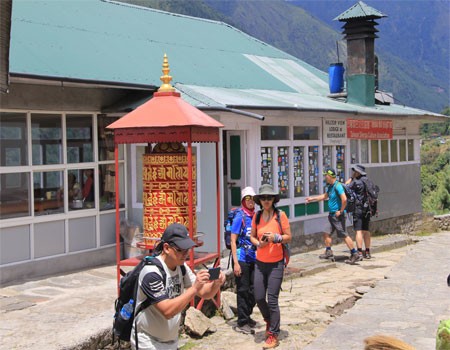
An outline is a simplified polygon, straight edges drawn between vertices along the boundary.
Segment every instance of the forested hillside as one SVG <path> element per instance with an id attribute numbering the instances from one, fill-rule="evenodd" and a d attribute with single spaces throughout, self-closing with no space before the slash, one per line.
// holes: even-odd
<path id="1" fill-rule="evenodd" d="M 449 104 L 449 1 L 381 1 L 367 0 L 365 2 L 390 16 L 379 20 L 380 37 L 375 44 L 380 61 L 380 88 L 393 93 L 397 103 L 428 110 L 439 112 Z M 335 42 L 339 42 L 339 59 L 345 62 L 346 56 L 345 42 L 342 38 L 339 22 L 333 21 L 335 17 L 355 3 L 357 0 L 340 0 L 314 1 L 302 0 L 296 1 L 274 0 L 121 0 L 121 1 L 188 15 L 226 22 L 249 34 L 274 46 L 322 70 L 327 70 L 330 63 L 337 62 L 338 56 Z"/>
<path id="2" fill-rule="evenodd" d="M 422 194 L 422 203 L 424 211 L 436 214 L 450 213 L 450 120 L 445 123 L 423 125 L 421 133 L 422 137 L 421 156 L 421 172 Z M 450 109 L 448 106 L 442 113 L 450 116 Z"/>

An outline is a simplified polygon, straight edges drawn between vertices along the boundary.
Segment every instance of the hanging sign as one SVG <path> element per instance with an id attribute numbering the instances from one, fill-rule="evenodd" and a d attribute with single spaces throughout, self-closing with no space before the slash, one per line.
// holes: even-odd
<path id="1" fill-rule="evenodd" d="M 347 132 L 346 120 L 342 119 L 323 119 L 323 145 L 341 145 L 346 144 Z"/>
<path id="2" fill-rule="evenodd" d="M 393 139 L 393 120 L 365 120 L 347 119 L 347 134 L 349 139 L 363 139 L 374 140 Z"/>

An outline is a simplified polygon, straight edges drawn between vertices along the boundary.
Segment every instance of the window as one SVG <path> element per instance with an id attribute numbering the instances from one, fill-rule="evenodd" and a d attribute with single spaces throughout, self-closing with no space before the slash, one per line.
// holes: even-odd
<path id="1" fill-rule="evenodd" d="M 280 198 L 288 198 L 289 194 L 289 156 L 288 147 L 278 147 L 278 186 Z"/>
<path id="2" fill-rule="evenodd" d="M 351 164 L 355 164 L 359 163 L 359 156 L 358 151 L 359 149 L 358 144 L 358 140 L 351 139 L 350 142 L 350 162 Z"/>
<path id="3" fill-rule="evenodd" d="M 93 147 L 93 136 L 92 115 L 67 115 L 66 122 L 67 152 L 67 163 L 78 163 L 91 162 L 94 160 Z"/>
<path id="4" fill-rule="evenodd" d="M 45 171 L 41 172 L 34 172 L 33 175 L 34 201 L 34 210 L 36 216 L 49 214 L 60 213 L 64 212 L 63 192 L 64 190 L 63 171 Z"/>
<path id="5" fill-rule="evenodd" d="M 363 163 L 369 163 L 369 147 L 368 140 L 361 140 L 361 161 Z"/>
<path id="6" fill-rule="evenodd" d="M 331 146 L 323 146 L 323 171 L 324 171 L 329 168 L 333 168 L 332 155 L 332 151 L 333 147 Z M 323 187 L 324 191 L 325 191 L 327 184 L 324 178 L 323 183 Z"/>
<path id="7" fill-rule="evenodd" d="M 370 141 L 371 149 L 371 163 L 379 163 L 379 152 L 378 145 L 379 141 L 377 140 L 372 140 Z"/>
<path id="8" fill-rule="evenodd" d="M 309 195 L 315 195 L 319 193 L 319 153 L 318 155 L 319 150 L 319 146 L 308 146 L 308 162 L 309 166 L 308 170 L 309 182 Z"/>
<path id="9" fill-rule="evenodd" d="M 381 161 L 382 163 L 386 163 L 389 162 L 389 151 L 388 140 L 382 140 L 380 141 L 381 147 Z"/>
<path id="10" fill-rule="evenodd" d="M 399 145 L 400 161 L 402 162 L 406 161 L 406 140 L 402 139 L 403 140 L 399 140 Z"/>
<path id="11" fill-rule="evenodd" d="M 338 181 L 343 182 L 345 182 L 345 146 L 335 146 L 336 148 L 336 173 Z"/>
<path id="12" fill-rule="evenodd" d="M 261 126 L 261 140 L 288 140 L 289 138 L 289 127 L 287 126 Z"/>
<path id="13" fill-rule="evenodd" d="M 398 162 L 398 140 L 390 140 L 390 153 L 391 157 L 390 161 L 393 162 Z"/>
<path id="14" fill-rule="evenodd" d="M 300 197 L 305 195 L 305 184 L 304 161 L 304 147 L 293 147 L 293 160 L 294 182 L 294 197 Z"/>
<path id="15" fill-rule="evenodd" d="M 29 201 L 30 195 L 30 178 L 29 173 L 21 172 L 17 173 L 0 174 L 0 219 L 5 219 L 30 215 L 30 205 Z"/>
<path id="16" fill-rule="evenodd" d="M 61 115 L 31 114 L 32 138 L 32 161 L 33 165 L 40 165 L 59 164 L 63 163 L 62 154 L 62 138 Z"/>
<path id="17" fill-rule="evenodd" d="M 262 182 L 261 180 L 261 185 L 266 184 L 273 184 L 272 165 L 272 157 L 273 151 L 272 147 L 261 147 L 261 176 Z"/>
<path id="18" fill-rule="evenodd" d="M 408 139 L 408 161 L 413 161 L 415 159 L 414 154 L 414 140 L 410 139 Z"/>
<path id="19" fill-rule="evenodd" d="M 95 191 L 94 168 L 88 168 L 86 169 L 72 169 L 68 171 L 68 197 L 67 195 L 68 201 L 69 210 L 90 209 L 96 207 L 95 202 Z"/>
<path id="20" fill-rule="evenodd" d="M 294 126 L 293 128 L 294 132 L 294 136 L 293 139 L 296 140 L 318 140 L 319 138 L 319 128 L 314 126 L 305 127 L 303 126 Z"/>
<path id="21" fill-rule="evenodd" d="M 103 164 L 99 166 L 99 179 L 100 185 L 99 189 L 100 203 L 100 210 L 104 210 L 115 209 L 116 192 L 115 187 L 115 183 L 116 175 L 114 162 L 109 164 Z M 123 201 L 125 195 L 124 188 L 125 190 L 124 164 L 120 163 L 119 166 L 119 198 L 120 202 L 119 207 L 124 207 Z M 140 189 L 140 200 L 142 203 L 142 180 L 139 185 Z M 142 157 L 140 162 L 142 166 Z M 142 173 L 142 168 L 141 166 L 140 170 Z"/>
<path id="22" fill-rule="evenodd" d="M 98 155 L 99 161 L 114 161 L 114 150 L 115 148 L 114 143 L 114 134 L 113 130 L 107 129 L 105 128 L 119 118 L 115 117 L 109 117 L 102 115 L 98 117 L 97 137 L 98 135 Z M 119 153 L 119 158 L 120 160 L 124 159 L 123 154 L 123 145 L 118 145 Z"/>
<path id="23" fill-rule="evenodd" d="M 27 133 L 26 114 L 20 113 L 7 113 L 1 112 L 0 115 L 0 166 L 23 166 L 28 165 L 27 141 Z"/>

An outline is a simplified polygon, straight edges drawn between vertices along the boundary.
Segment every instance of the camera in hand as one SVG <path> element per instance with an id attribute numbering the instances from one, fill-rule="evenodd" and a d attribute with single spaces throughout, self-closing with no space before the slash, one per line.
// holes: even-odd
<path id="1" fill-rule="evenodd" d="M 216 267 L 214 268 L 209 268 L 208 271 L 210 276 L 209 279 L 210 281 L 218 279 L 220 274 L 220 267 Z"/>

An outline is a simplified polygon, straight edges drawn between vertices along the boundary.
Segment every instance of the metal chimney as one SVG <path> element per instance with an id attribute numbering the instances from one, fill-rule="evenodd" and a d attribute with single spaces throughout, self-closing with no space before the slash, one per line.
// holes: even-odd
<path id="1" fill-rule="evenodd" d="M 375 102 L 375 37 L 376 39 L 378 30 L 374 27 L 379 24 L 375 20 L 386 16 L 379 11 L 367 5 L 364 2 L 360 1 L 334 19 L 345 23 L 343 27 L 343 33 L 347 42 L 347 102 L 368 106 L 374 106 Z"/>

